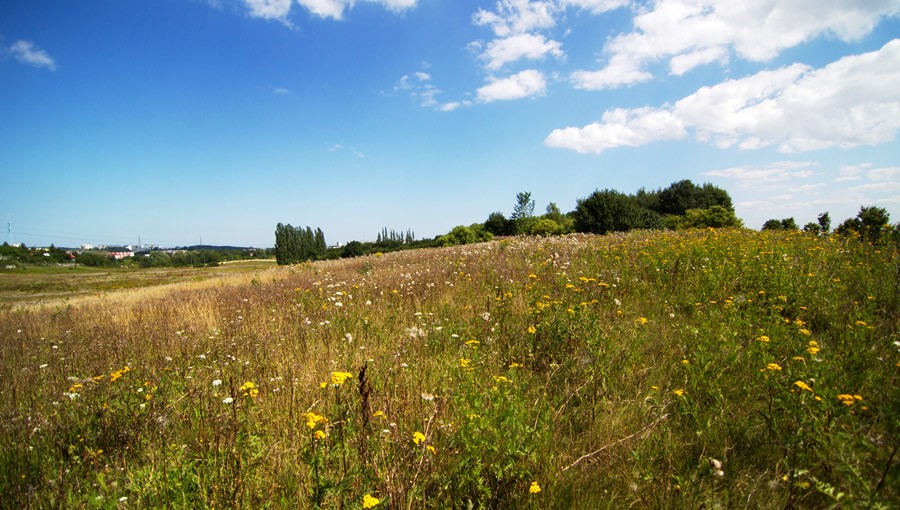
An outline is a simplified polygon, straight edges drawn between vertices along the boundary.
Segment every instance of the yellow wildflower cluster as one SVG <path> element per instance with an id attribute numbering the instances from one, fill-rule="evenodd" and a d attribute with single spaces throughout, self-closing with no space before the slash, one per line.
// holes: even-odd
<path id="1" fill-rule="evenodd" d="M 469 367 L 471 360 L 466 358 L 460 358 L 459 361 L 459 365 L 461 368 L 465 368 Z"/>
<path id="2" fill-rule="evenodd" d="M 376 498 L 370 494 L 364 495 L 362 504 L 364 509 L 368 509 L 373 508 L 380 503 L 380 499 Z"/>
<path id="3" fill-rule="evenodd" d="M 804 381 L 799 380 L 792 383 L 796 386 L 802 390 L 813 392 L 812 388 L 805 383 Z"/>
<path id="4" fill-rule="evenodd" d="M 130 371 L 130 367 L 126 365 L 125 367 L 110 374 L 110 382 L 113 382 L 120 378 L 126 373 Z"/>
<path id="5" fill-rule="evenodd" d="M 417 445 L 419 445 L 425 442 L 426 438 L 424 434 L 418 431 L 416 431 L 413 435 L 413 442 Z"/>
<path id="6" fill-rule="evenodd" d="M 808 344 L 807 352 L 812 355 L 813 355 L 817 354 L 820 350 L 819 344 L 814 340 L 810 340 Z"/>
<path id="7" fill-rule="evenodd" d="M 768 336 L 764 335 L 760 336 L 755 340 L 759 341 L 763 343 L 768 343 L 770 342 L 770 338 Z"/>
<path id="8" fill-rule="evenodd" d="M 848 406 L 852 406 L 859 401 L 863 401 L 863 397 L 859 395 L 839 394 L 837 398 L 843 405 Z"/>
<path id="9" fill-rule="evenodd" d="M 766 370 L 773 371 L 780 371 L 783 369 L 782 368 L 779 364 L 775 363 L 768 363 L 766 367 Z"/>
<path id="10" fill-rule="evenodd" d="M 247 381 L 239 388 L 243 396 L 248 396 L 254 398 L 258 396 L 259 390 L 253 382 Z"/>
<path id="11" fill-rule="evenodd" d="M 537 481 L 533 481 L 530 486 L 529 491 L 530 494 L 536 494 L 541 492 L 541 488 Z"/>
<path id="12" fill-rule="evenodd" d="M 320 423 L 325 423 L 328 421 L 326 417 L 317 414 L 313 412 L 308 412 L 304 415 L 307 421 L 306 424 L 308 428 L 313 429 Z"/>
<path id="13" fill-rule="evenodd" d="M 347 379 L 353 376 L 353 374 L 349 372 L 331 372 L 331 383 L 334 385 L 339 386 L 343 384 Z"/>

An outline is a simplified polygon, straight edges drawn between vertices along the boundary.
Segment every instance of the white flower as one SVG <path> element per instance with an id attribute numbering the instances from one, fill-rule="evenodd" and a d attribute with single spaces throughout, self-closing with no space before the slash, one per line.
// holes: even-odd
<path id="1" fill-rule="evenodd" d="M 43 369 L 47 367 L 49 365 L 45 363 L 46 364 L 42 364 L 38 367 L 41 369 Z"/>
<path id="2" fill-rule="evenodd" d="M 345 339 L 349 342 L 351 342 L 353 341 L 353 337 L 352 336 L 349 332 L 344 335 Z"/>
<path id="3" fill-rule="evenodd" d="M 212 381 L 212 384 L 214 387 L 219 386 L 222 384 L 222 380 L 221 379 L 217 379 Z"/>
<path id="4" fill-rule="evenodd" d="M 227 405 L 230 404 L 232 404 L 234 400 L 232 397 L 226 397 L 222 402 Z"/>

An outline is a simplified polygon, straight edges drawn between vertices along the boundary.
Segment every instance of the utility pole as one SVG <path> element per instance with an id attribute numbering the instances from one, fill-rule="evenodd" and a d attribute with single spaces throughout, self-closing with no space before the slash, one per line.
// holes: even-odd
<path id="1" fill-rule="evenodd" d="M 8 238 L 7 242 L 11 247 L 12 243 L 12 230 L 11 221 L 8 217 L 7 227 L 8 231 Z"/>

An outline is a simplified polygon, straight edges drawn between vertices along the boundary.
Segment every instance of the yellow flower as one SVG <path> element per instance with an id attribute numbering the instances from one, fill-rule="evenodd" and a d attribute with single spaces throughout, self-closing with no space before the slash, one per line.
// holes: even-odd
<path id="1" fill-rule="evenodd" d="M 309 412 L 305 414 L 307 422 L 306 423 L 308 428 L 312 429 L 316 427 L 320 423 L 324 423 L 328 419 L 321 415 L 317 415 L 317 414 L 313 412 Z"/>
<path id="2" fill-rule="evenodd" d="M 385 413 L 383 411 L 379 410 L 380 411 L 376 411 L 373 415 L 373 417 L 384 417 L 385 415 Z"/>
<path id="3" fill-rule="evenodd" d="M 494 376 L 494 378 L 495 382 L 502 383 L 507 383 L 511 381 L 507 378 L 508 377 L 503 376 Z"/>
<path id="4" fill-rule="evenodd" d="M 757 340 L 764 343 L 768 343 L 770 342 L 770 338 L 764 334 L 756 339 Z"/>
<path id="5" fill-rule="evenodd" d="M 431 445 L 427 445 L 426 448 L 431 454 L 435 454 L 436 452 L 436 448 Z"/>
<path id="6" fill-rule="evenodd" d="M 527 330 L 529 334 L 535 334 L 536 332 L 536 328 L 532 325 L 530 325 Z"/>
<path id="7" fill-rule="evenodd" d="M 811 335 L 811 332 L 807 329 L 800 329 L 799 332 L 804 335 L 807 336 Z"/>
<path id="8" fill-rule="evenodd" d="M 334 385 L 339 386 L 343 384 L 348 378 L 352 377 L 353 374 L 348 372 L 331 372 L 331 383 Z"/>
<path id="9" fill-rule="evenodd" d="M 541 492 L 541 488 L 539 485 L 537 481 L 533 481 L 530 486 L 529 491 L 530 494 L 534 494 L 539 493 Z"/>
<path id="10" fill-rule="evenodd" d="M 677 389 L 672 391 L 672 393 L 678 397 L 682 397 L 685 393 L 685 390 L 681 389 Z"/>
<path id="11" fill-rule="evenodd" d="M 766 367 L 767 370 L 774 371 L 778 371 L 782 370 L 782 367 L 776 363 L 768 363 Z"/>
<path id="12" fill-rule="evenodd" d="M 471 360 L 466 358 L 460 358 L 459 361 L 459 365 L 461 368 L 465 368 L 469 366 Z"/>
<path id="13" fill-rule="evenodd" d="M 416 431 L 413 435 L 413 440 L 416 445 L 422 444 L 426 439 L 425 435 L 422 433 L 418 431 Z"/>
<path id="14" fill-rule="evenodd" d="M 254 398 L 258 395 L 259 391 L 253 382 L 246 382 L 239 388 L 242 393 L 242 395 L 247 396 Z"/>
<path id="15" fill-rule="evenodd" d="M 645 324 L 649 322 L 649 320 L 648 319 L 644 317 L 641 317 L 636 320 L 639 324 Z"/>
<path id="16" fill-rule="evenodd" d="M 363 508 L 366 509 L 372 508 L 376 506 L 380 503 L 380 499 L 374 497 L 370 494 L 366 494 L 363 498 Z"/>
<path id="17" fill-rule="evenodd" d="M 326 388 L 328 384 L 328 382 L 326 381 L 324 381 L 319 384 L 320 389 L 321 388 Z"/>
<path id="18" fill-rule="evenodd" d="M 811 392 L 813 391 L 806 383 L 800 380 L 793 382 L 793 384 L 802 390 L 808 391 Z"/>
<path id="19" fill-rule="evenodd" d="M 316 430 L 314 434 L 315 439 L 320 440 L 324 440 L 327 436 L 325 432 L 321 430 Z"/>
<path id="20" fill-rule="evenodd" d="M 681 362 L 683 365 L 688 365 L 690 364 L 689 360 L 685 359 L 681 360 Z"/>
<path id="21" fill-rule="evenodd" d="M 473 339 L 465 342 L 463 343 L 468 346 L 476 346 L 480 344 L 481 343 L 477 340 Z"/>

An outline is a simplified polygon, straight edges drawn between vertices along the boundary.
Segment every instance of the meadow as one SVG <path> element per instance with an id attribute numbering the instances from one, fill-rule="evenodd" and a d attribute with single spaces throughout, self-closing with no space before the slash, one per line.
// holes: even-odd
<path id="1" fill-rule="evenodd" d="M 801 233 L 709 229 L 596 236 L 525 237 L 447 248 L 419 250 L 237 272 L 202 285 L 189 281 L 0 311 L 0 506 L 7 508 L 560 508 L 900 508 L 897 449 L 900 442 L 900 256 L 895 246 L 875 246 L 857 239 Z"/>

